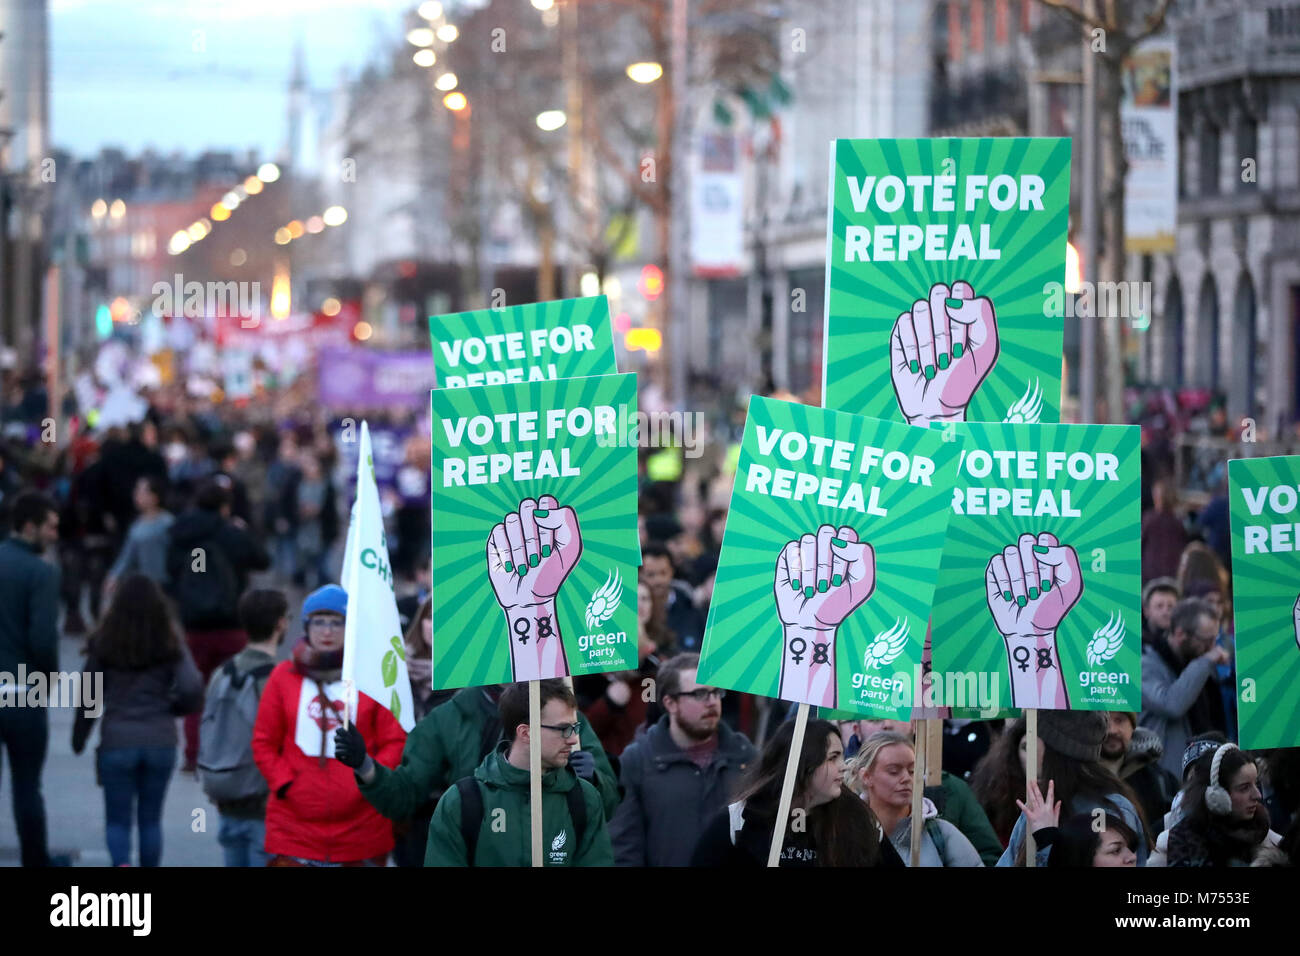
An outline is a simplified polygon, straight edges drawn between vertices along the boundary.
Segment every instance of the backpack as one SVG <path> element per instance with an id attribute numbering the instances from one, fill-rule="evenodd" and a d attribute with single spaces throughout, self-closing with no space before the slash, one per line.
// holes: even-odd
<path id="1" fill-rule="evenodd" d="M 200 743 L 197 761 L 198 773 L 205 794 L 216 804 L 268 794 L 268 786 L 252 756 L 251 742 L 260 701 L 258 682 L 268 676 L 276 665 L 272 661 L 241 674 L 233 659 L 224 664 L 216 674 L 208 691 L 200 725 Z"/>
<path id="2" fill-rule="evenodd" d="M 461 798 L 461 835 L 466 848 L 467 866 L 475 866 L 475 855 L 484 812 L 484 805 L 481 787 L 472 775 L 457 780 L 455 786 Z M 575 848 L 581 846 L 587 823 L 587 810 L 580 782 L 566 793 L 569 815 L 573 823 L 576 837 Z"/>
<path id="3" fill-rule="evenodd" d="M 172 547 L 169 555 L 168 570 L 181 620 L 186 628 L 198 630 L 226 625 L 230 622 L 239 598 L 239 587 L 237 575 L 224 549 L 211 537 L 191 547 Z M 195 571 L 193 552 L 195 547 L 203 549 L 203 571 Z"/>

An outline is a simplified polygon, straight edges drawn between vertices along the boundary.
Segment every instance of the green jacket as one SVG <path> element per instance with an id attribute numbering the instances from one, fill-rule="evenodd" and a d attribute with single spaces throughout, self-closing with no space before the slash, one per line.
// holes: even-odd
<path id="1" fill-rule="evenodd" d="M 400 764 L 394 769 L 375 764 L 376 775 L 369 784 L 357 778 L 360 792 L 384 816 L 399 821 L 408 819 L 425 803 L 450 788 L 457 780 L 474 773 L 486 754 L 491 754 L 500 736 L 500 723 L 496 704 L 490 701 L 480 687 L 460 689 L 451 699 L 436 707 L 419 722 L 407 737 Z M 595 786 L 601 798 L 605 818 L 611 818 L 620 800 L 617 779 L 597 736 L 584 715 L 578 712 L 581 747 L 592 754 L 595 761 Z"/>
<path id="2" fill-rule="evenodd" d="M 542 778 L 544 866 L 614 866 L 612 846 L 603 814 L 601 798 L 595 788 L 566 767 L 546 771 Z M 489 754 L 474 773 L 483 796 L 483 817 L 479 831 L 474 866 L 531 866 L 530 791 L 529 773 L 510 764 L 501 750 Z M 425 861 L 425 867 L 468 866 L 467 849 L 461 831 L 461 800 L 459 791 L 453 786 L 438 803 L 430 825 Z M 575 786 L 583 788 L 588 817 L 580 846 L 574 846 L 576 836 L 569 812 L 566 793 Z"/>
<path id="3" fill-rule="evenodd" d="M 938 788 L 926 788 L 926 795 L 931 797 L 934 790 L 941 790 L 942 796 L 935 801 L 941 817 L 956 826 L 975 848 L 985 866 L 995 866 L 1002 853 L 1002 845 L 982 808 L 970 788 L 962 779 L 944 771 Z"/>

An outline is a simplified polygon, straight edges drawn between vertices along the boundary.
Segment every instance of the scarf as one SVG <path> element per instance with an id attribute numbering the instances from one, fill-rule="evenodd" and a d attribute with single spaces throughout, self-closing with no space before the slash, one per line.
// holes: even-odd
<path id="1" fill-rule="evenodd" d="M 1236 862 L 1249 866 L 1256 852 L 1267 837 L 1271 825 L 1266 809 L 1260 805 L 1251 821 L 1242 822 L 1225 817 L 1211 816 L 1209 824 L 1204 830 L 1195 829 L 1191 820 L 1183 819 L 1169 832 L 1168 849 L 1168 866 L 1184 866 L 1221 867 Z"/>
<path id="2" fill-rule="evenodd" d="M 334 682 L 340 678 L 344 651 L 323 652 L 312 647 L 304 635 L 292 648 L 291 658 L 295 672 L 323 684 Z"/>
<path id="3" fill-rule="evenodd" d="M 343 649 L 325 653 L 312 647 L 304 635 L 293 647 L 291 657 L 295 672 L 317 683 L 318 698 L 323 709 L 329 709 L 330 705 L 324 687 L 340 678 L 343 656 Z M 321 733 L 322 741 L 319 765 L 323 769 L 328 763 L 326 742 L 327 732 L 323 729 Z"/>

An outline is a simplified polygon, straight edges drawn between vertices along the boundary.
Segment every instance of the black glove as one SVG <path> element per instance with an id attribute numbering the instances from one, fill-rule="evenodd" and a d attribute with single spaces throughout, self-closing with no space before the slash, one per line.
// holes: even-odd
<path id="1" fill-rule="evenodd" d="M 355 771 L 361 768 L 367 756 L 364 739 L 354 723 L 337 728 L 335 736 L 335 758 Z"/>
<path id="2" fill-rule="evenodd" d="M 593 780 L 595 773 L 595 758 L 589 751 L 575 750 L 569 753 L 569 765 L 578 776 L 589 781 Z"/>

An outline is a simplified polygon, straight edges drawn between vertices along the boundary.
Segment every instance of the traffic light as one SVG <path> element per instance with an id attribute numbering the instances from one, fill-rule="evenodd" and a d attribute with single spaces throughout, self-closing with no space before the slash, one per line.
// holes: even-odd
<path id="1" fill-rule="evenodd" d="M 653 264 L 647 264 L 642 268 L 638 284 L 638 289 L 646 300 L 653 301 L 659 297 L 663 290 L 664 286 L 663 272 L 659 267 Z"/>

